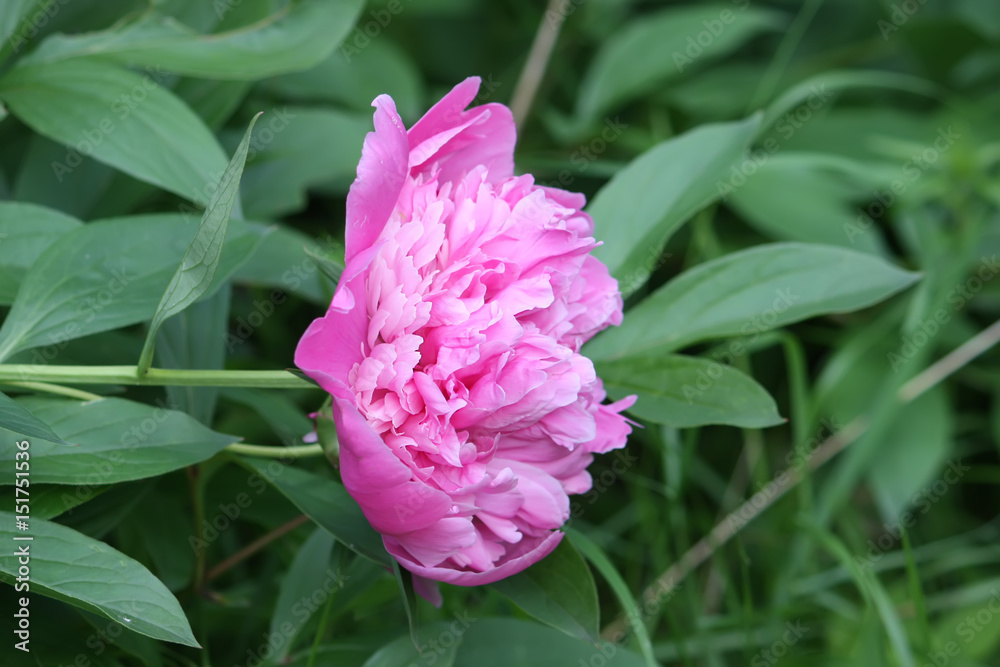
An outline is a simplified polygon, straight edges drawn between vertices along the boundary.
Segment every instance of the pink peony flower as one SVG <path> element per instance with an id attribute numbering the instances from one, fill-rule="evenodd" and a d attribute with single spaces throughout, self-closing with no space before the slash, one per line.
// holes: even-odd
<path id="1" fill-rule="evenodd" d="M 346 266 L 327 315 L 313 322 L 298 345 L 294 362 L 332 394 L 343 483 L 401 566 L 420 576 L 461 585 L 485 584 L 515 574 L 549 554 L 564 536 L 558 530 L 569 517 L 569 495 L 587 492 L 593 483 L 586 469 L 595 454 L 623 446 L 632 428 L 620 412 L 633 404 L 635 397 L 604 406 L 605 392 L 590 360 L 578 354 L 583 343 L 608 325 L 622 322 L 622 298 L 606 267 L 588 253 L 597 245 L 583 195 L 535 185 L 531 176 L 513 175 L 515 129 L 509 108 L 495 103 L 464 110 L 479 90 L 478 77 L 460 83 L 407 132 L 389 96 L 375 99 L 374 131 L 367 136 L 357 174 L 347 199 Z"/>

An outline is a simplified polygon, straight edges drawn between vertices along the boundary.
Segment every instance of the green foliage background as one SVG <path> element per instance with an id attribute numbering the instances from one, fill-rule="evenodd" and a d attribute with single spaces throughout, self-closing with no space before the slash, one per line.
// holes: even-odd
<path id="1" fill-rule="evenodd" d="M 520 0 L 3 0 L 0 6 L 0 438 L 0 661 L 5 665 L 685 665 L 1000 665 L 1000 423 L 998 354 L 1000 219 L 1000 5 L 993 0 L 737 0 L 719 3 L 555 0 L 547 6 Z M 391 93 L 408 124 L 466 75 L 484 78 L 478 102 L 516 102 L 536 32 L 559 33 L 529 110 L 519 120 L 518 169 L 542 183 L 586 193 L 605 260 L 627 294 L 625 323 L 586 346 L 612 397 L 639 394 L 628 452 L 598 459 L 592 492 L 573 498 L 569 537 L 553 556 L 515 578 L 481 589 L 444 586 L 440 609 L 415 596 L 323 457 L 259 456 L 232 443 L 300 448 L 324 396 L 287 373 L 297 337 L 327 305 L 342 263 L 344 201 L 378 93 Z M 19 440 L 31 440 L 31 654 L 15 651 L 15 475 Z M 252 371 L 245 386 L 159 386 L 172 369 Z M 119 366 L 86 386 L 69 366 Z M 152 361 L 148 387 L 130 381 Z"/>

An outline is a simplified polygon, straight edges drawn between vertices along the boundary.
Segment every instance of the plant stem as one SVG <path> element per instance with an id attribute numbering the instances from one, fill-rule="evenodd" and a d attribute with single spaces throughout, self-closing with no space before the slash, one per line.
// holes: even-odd
<path id="1" fill-rule="evenodd" d="M 267 446 L 237 443 L 225 447 L 226 451 L 236 454 L 269 458 L 301 458 L 315 456 L 324 456 L 324 451 L 322 445 L 316 444 L 312 445 L 292 446 L 281 447 L 277 446 Z"/>
<path id="2" fill-rule="evenodd" d="M 566 18 L 565 13 L 560 11 L 560 0 L 550 0 L 548 7 L 540 23 L 527 60 L 517 82 L 510 107 L 517 127 L 522 128 L 547 67 L 561 28 Z"/>
<path id="3" fill-rule="evenodd" d="M 302 514 L 251 543 L 209 570 L 205 577 L 205 583 L 210 582 L 244 560 L 248 558 L 278 538 L 309 520 L 308 516 Z"/>
<path id="4" fill-rule="evenodd" d="M 0 364 L 0 385 L 21 382 L 36 382 L 80 384 L 114 384 L 152 386 L 185 386 L 248 387 L 286 389 L 317 388 L 313 384 L 286 371 L 216 370 L 190 370 L 150 368 L 144 376 L 138 377 L 136 366 L 43 366 L 31 364 Z"/>

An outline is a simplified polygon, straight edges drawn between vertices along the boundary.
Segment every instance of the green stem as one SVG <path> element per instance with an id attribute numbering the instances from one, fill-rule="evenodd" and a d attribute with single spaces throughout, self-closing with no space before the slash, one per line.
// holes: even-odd
<path id="1" fill-rule="evenodd" d="M 291 446 L 282 447 L 276 446 L 267 446 L 237 443 L 225 447 L 226 451 L 236 454 L 269 458 L 300 458 L 325 455 L 322 445 L 317 444 L 313 445 Z"/>
<path id="2" fill-rule="evenodd" d="M 105 397 L 89 392 L 59 385 L 37 382 L 15 382 L 3 382 L 2 385 L 38 392 L 54 394 L 87 401 L 99 400 Z"/>
<path id="3" fill-rule="evenodd" d="M 46 366 L 31 364 L 0 364 L 0 384 L 8 384 L 12 382 L 37 382 L 83 384 L 113 384 L 157 386 L 255 387 L 260 388 L 293 389 L 316 388 L 313 384 L 286 371 L 189 370 L 150 368 L 144 376 L 138 377 L 136 366 Z"/>
<path id="4" fill-rule="evenodd" d="M 805 32 L 823 3 L 823 0 L 807 0 L 786 33 L 776 52 L 775 56 L 762 77 L 747 110 L 748 114 L 755 110 L 770 99 L 774 92 Z"/>

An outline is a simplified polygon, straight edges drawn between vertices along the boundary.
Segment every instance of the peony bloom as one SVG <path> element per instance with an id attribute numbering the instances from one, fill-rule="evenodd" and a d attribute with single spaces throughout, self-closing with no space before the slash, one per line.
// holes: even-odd
<path id="1" fill-rule="evenodd" d="M 551 553 L 563 536 L 558 530 L 569 517 L 569 495 L 587 492 L 593 483 L 586 469 L 595 454 L 623 446 L 631 428 L 621 413 L 635 398 L 604 406 L 605 393 L 590 361 L 578 353 L 583 343 L 603 329 L 622 320 L 622 298 L 606 267 L 589 254 L 596 245 L 582 195 L 535 185 L 531 176 L 513 175 L 515 129 L 509 108 L 495 103 L 464 110 L 478 92 L 478 77 L 460 83 L 407 132 L 389 96 L 375 99 L 374 132 L 368 134 L 347 203 L 346 266 L 327 314 L 312 323 L 298 345 L 294 362 L 332 395 L 343 483 L 401 566 L 420 576 L 461 585 L 486 584 L 516 573 Z"/>

